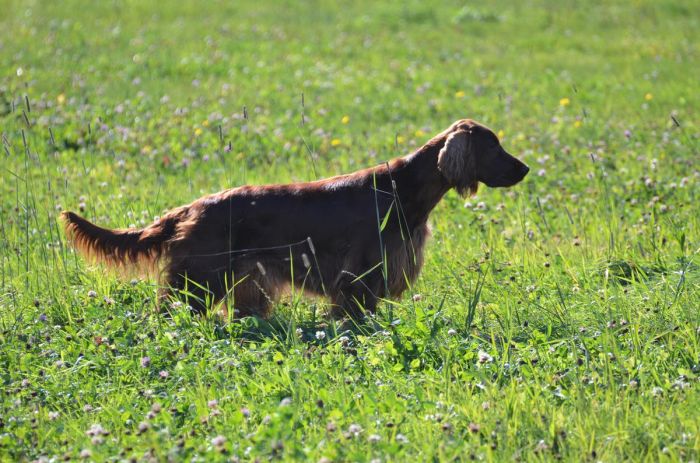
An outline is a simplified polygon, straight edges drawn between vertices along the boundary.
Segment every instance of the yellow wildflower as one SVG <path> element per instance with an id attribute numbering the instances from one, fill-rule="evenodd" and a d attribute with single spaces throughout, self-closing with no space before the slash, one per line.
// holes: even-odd
<path id="1" fill-rule="evenodd" d="M 559 104 L 563 107 L 568 106 L 570 103 L 570 99 L 566 97 L 562 98 L 561 97 Z"/>
<path id="2" fill-rule="evenodd" d="M 152 147 L 150 145 L 146 145 L 142 147 L 141 152 L 143 154 L 148 154 L 152 151 Z"/>
<path id="3" fill-rule="evenodd" d="M 504 137 L 505 133 L 503 130 L 499 130 L 497 134 L 498 138 L 501 139 Z"/>
<path id="4" fill-rule="evenodd" d="M 420 129 L 419 129 L 415 131 L 415 136 L 418 137 L 423 137 L 425 134 L 425 132 Z"/>
<path id="5" fill-rule="evenodd" d="M 194 131 L 194 135 L 196 136 L 200 136 L 202 134 L 203 130 L 201 128 L 197 127 Z"/>
<path id="6" fill-rule="evenodd" d="M 209 125 L 209 121 L 205 119 L 202 123 L 202 124 L 204 127 L 208 127 Z"/>
<path id="7" fill-rule="evenodd" d="M 405 138 L 402 136 L 397 136 L 396 139 L 397 144 L 403 144 L 405 142 Z"/>
<path id="8" fill-rule="evenodd" d="M 349 116 L 345 115 L 346 116 L 343 116 L 341 120 L 342 124 L 348 124 L 350 120 Z"/>
<path id="9" fill-rule="evenodd" d="M 520 132 L 516 135 L 516 139 L 519 141 L 521 141 L 525 139 L 525 137 L 524 133 Z"/>
<path id="10" fill-rule="evenodd" d="M 465 96 L 465 92 L 461 90 L 455 93 L 455 97 L 460 98 L 464 98 Z"/>
<path id="11" fill-rule="evenodd" d="M 650 93 L 646 93 L 644 99 L 645 97 L 645 100 L 649 101 L 653 99 L 653 95 Z"/>
<path id="12" fill-rule="evenodd" d="M 62 93 L 57 96 L 57 102 L 59 105 L 63 105 L 65 102 L 66 98 L 64 94 Z"/>
<path id="13" fill-rule="evenodd" d="M 336 147 L 342 144 L 341 140 L 339 139 L 333 139 L 331 142 L 331 146 Z"/>
<path id="14" fill-rule="evenodd" d="M 582 126 L 582 121 L 578 120 L 577 119 L 574 123 L 574 127 L 577 128 L 578 128 Z"/>

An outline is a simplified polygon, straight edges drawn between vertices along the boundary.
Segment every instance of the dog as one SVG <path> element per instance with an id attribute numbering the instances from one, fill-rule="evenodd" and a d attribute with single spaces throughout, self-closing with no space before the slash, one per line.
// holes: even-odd
<path id="1" fill-rule="evenodd" d="M 309 293 L 327 297 L 331 303 L 331 317 L 359 319 L 375 311 L 379 299 L 399 297 L 417 278 L 423 264 L 425 243 L 429 236 L 428 217 L 441 198 L 452 188 L 463 197 L 476 193 L 479 182 L 491 187 L 509 187 L 521 181 L 530 170 L 525 164 L 505 151 L 493 131 L 468 118 L 456 122 L 411 154 L 353 173 L 312 182 L 258 186 L 241 186 L 203 197 L 187 205 L 171 210 L 151 225 L 141 229 L 104 229 L 69 211 L 62 212 L 66 233 L 75 248 L 84 254 L 114 267 L 159 268 L 161 284 L 159 300 L 186 295 L 188 304 L 199 314 L 215 307 L 234 310 L 235 317 L 255 316 L 268 318 L 273 304 L 291 284 Z"/>

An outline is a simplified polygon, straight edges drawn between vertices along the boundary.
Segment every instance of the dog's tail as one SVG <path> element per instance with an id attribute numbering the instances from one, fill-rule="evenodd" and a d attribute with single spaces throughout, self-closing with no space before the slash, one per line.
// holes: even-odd
<path id="1" fill-rule="evenodd" d="M 110 266 L 123 268 L 130 267 L 148 271 L 153 269 L 166 248 L 168 240 L 175 236 L 177 225 L 186 213 L 186 206 L 170 212 L 156 222 L 149 226 L 141 229 L 118 229 L 112 230 L 100 227 L 72 212 L 68 211 L 62 212 L 65 232 L 73 247 L 88 257 L 96 261 L 104 263 Z"/>

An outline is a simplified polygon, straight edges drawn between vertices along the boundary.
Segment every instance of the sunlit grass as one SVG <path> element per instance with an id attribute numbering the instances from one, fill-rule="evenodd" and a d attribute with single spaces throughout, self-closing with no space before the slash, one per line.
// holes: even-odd
<path id="1" fill-rule="evenodd" d="M 0 186 L 0 460 L 77 459 L 380 461 L 546 460 L 593 461 L 696 461 L 700 456 L 698 375 L 700 362 L 699 219 L 697 10 L 691 2 L 619 2 L 582 6 L 576 2 L 397 3 L 163 2 L 69 2 L 6 2 L 0 22 L 0 124 L 3 163 Z M 409 152 L 463 116 L 483 121 L 498 133 L 506 149 L 530 164 L 531 174 L 511 190 L 482 190 L 467 201 L 450 192 L 434 211 L 424 272 L 403 300 L 383 303 L 377 316 L 362 326 L 328 321 L 324 302 L 294 293 L 277 306 L 272 320 L 247 319 L 228 323 L 216 317 L 193 317 L 183 304 L 174 304 L 168 317 L 154 312 L 156 281 L 118 277 L 86 262 L 67 248 L 57 215 L 64 209 L 76 210 L 105 227 L 144 226 L 168 209 L 234 185 L 311 180 L 373 165 Z"/>

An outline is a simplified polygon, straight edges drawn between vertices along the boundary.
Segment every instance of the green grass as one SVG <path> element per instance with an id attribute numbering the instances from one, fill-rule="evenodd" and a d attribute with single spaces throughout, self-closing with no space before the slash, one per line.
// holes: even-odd
<path id="1" fill-rule="evenodd" d="M 514 460 L 621 461 L 698 461 L 700 457 L 700 213 L 698 53 L 700 10 L 694 1 L 386 2 L 244 2 L 0 1 L 0 129 L 2 136 L 0 195 L 0 459 L 185 460 L 419 461 Z M 410 151 L 463 116 L 479 120 L 500 133 L 504 146 L 533 167 L 525 182 L 509 190 L 482 190 L 466 202 L 450 192 L 432 214 L 433 233 L 422 276 L 402 300 L 383 304 L 377 317 L 359 329 L 326 320 L 324 301 L 293 297 L 279 305 L 271 321 L 248 319 L 232 323 L 192 316 L 182 307 L 170 319 L 154 313 L 155 281 L 125 281 L 85 262 L 66 247 L 57 217 L 61 209 L 79 210 L 100 224 L 116 227 L 149 223 L 165 210 L 232 185 L 312 180 L 376 164 Z"/>

